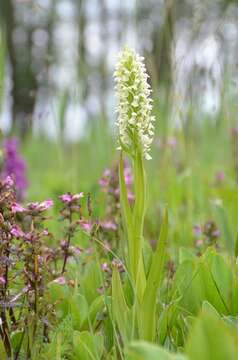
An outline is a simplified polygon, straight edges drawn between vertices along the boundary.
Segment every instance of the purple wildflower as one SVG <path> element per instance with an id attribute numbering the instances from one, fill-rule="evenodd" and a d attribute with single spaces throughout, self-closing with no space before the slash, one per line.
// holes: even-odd
<path id="1" fill-rule="evenodd" d="M 196 236 L 201 236 L 202 232 L 202 227 L 199 225 L 194 225 L 193 227 L 193 231 Z"/>
<path id="2" fill-rule="evenodd" d="M 105 262 L 101 264 L 101 268 L 103 272 L 110 272 L 110 268 L 107 262 Z"/>
<path id="3" fill-rule="evenodd" d="M 73 255 L 76 256 L 76 257 L 81 255 L 83 251 L 81 248 L 73 246 L 71 246 L 70 249 Z"/>
<path id="4" fill-rule="evenodd" d="M 112 261 L 112 266 L 117 268 L 119 272 L 124 272 L 125 270 L 123 263 L 121 260 L 117 259 L 114 258 Z"/>
<path id="5" fill-rule="evenodd" d="M 67 193 L 60 196 L 59 197 L 60 200 L 65 203 L 70 203 L 74 202 L 78 200 L 84 196 L 83 192 L 78 193 L 80 194 L 74 194 L 74 195 L 70 193 Z"/>
<path id="6" fill-rule="evenodd" d="M 105 221 L 101 223 L 102 228 L 103 228 L 107 230 L 117 230 L 117 225 L 114 221 L 108 220 L 109 221 Z"/>
<path id="7" fill-rule="evenodd" d="M 97 292 L 100 294 L 104 294 L 105 290 L 105 287 L 101 286 L 98 288 L 97 287 Z"/>
<path id="8" fill-rule="evenodd" d="M 12 213 L 21 213 L 26 211 L 26 210 L 23 206 L 18 203 L 13 203 L 11 207 Z"/>
<path id="9" fill-rule="evenodd" d="M 125 182 L 128 187 L 132 185 L 133 181 L 133 177 L 132 174 L 131 169 L 130 167 L 126 165 L 124 169 L 124 172 Z"/>
<path id="10" fill-rule="evenodd" d="M 197 239 L 195 242 L 196 247 L 200 247 L 204 245 L 204 243 L 203 239 Z"/>
<path id="11" fill-rule="evenodd" d="M 17 194 L 17 200 L 21 200 L 25 197 L 26 191 L 28 184 L 26 176 L 26 163 L 24 159 L 20 156 L 19 151 L 19 142 L 17 138 L 10 138 L 5 140 L 4 145 L 4 160 L 3 173 L 3 177 L 11 176 L 15 179 L 15 183 Z"/>
<path id="12" fill-rule="evenodd" d="M 46 200 L 40 203 L 38 209 L 40 209 L 40 211 L 44 211 L 49 209 L 50 208 L 54 205 L 54 203 L 52 199 L 47 199 L 49 200 Z"/>
<path id="13" fill-rule="evenodd" d="M 80 223 L 81 228 L 87 232 L 90 232 L 92 228 L 92 224 L 89 222 L 85 220 L 81 220 Z"/>
<path id="14" fill-rule="evenodd" d="M 54 204 L 53 200 L 51 199 L 47 199 L 49 200 L 46 200 L 40 203 L 38 202 L 34 202 L 27 204 L 28 209 L 31 210 L 38 212 L 42 212 L 47 210 L 53 206 Z"/>
<path id="15" fill-rule="evenodd" d="M 3 181 L 3 185 L 7 186 L 5 187 L 10 187 L 10 188 L 14 186 L 14 181 L 11 176 L 7 176 Z"/>
<path id="16" fill-rule="evenodd" d="M 103 188 L 104 191 L 106 191 L 106 188 L 109 186 L 110 182 L 110 178 L 112 174 L 110 169 L 105 169 L 104 173 L 103 171 L 103 175 L 102 177 L 99 181 L 99 185 Z"/>
<path id="17" fill-rule="evenodd" d="M 16 225 L 12 227 L 10 231 L 11 235 L 12 235 L 17 238 L 25 237 L 24 236 L 25 234 L 24 233 L 18 225 Z"/>
<path id="18" fill-rule="evenodd" d="M 0 276 L 0 285 L 5 285 L 6 281 L 4 277 L 2 276 Z"/>
<path id="19" fill-rule="evenodd" d="M 53 283 L 56 283 L 60 285 L 65 285 L 66 284 L 66 280 L 64 276 L 60 276 L 62 277 L 59 277 L 54 280 L 53 279 Z"/>
<path id="20" fill-rule="evenodd" d="M 216 184 L 222 184 L 225 180 L 225 175 L 224 171 L 218 171 L 215 175 L 215 180 Z"/>

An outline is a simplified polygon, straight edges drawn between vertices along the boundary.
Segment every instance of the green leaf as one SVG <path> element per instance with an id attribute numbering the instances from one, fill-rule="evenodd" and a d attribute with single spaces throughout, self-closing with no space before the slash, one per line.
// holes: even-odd
<path id="1" fill-rule="evenodd" d="M 86 265 L 85 272 L 81 280 L 80 284 L 88 304 L 90 305 L 95 299 L 95 298 L 99 296 L 99 293 L 95 290 L 99 288 L 102 284 L 101 270 L 99 265 L 98 262 L 92 261 L 94 262 L 91 262 Z"/>
<path id="2" fill-rule="evenodd" d="M 128 199 L 127 189 L 124 176 L 124 165 L 122 153 L 121 151 L 119 166 L 119 172 L 120 194 L 120 199 L 122 210 L 123 219 L 126 230 L 127 237 L 128 253 L 128 257 L 127 262 L 130 269 L 131 273 L 133 272 L 133 241 L 132 237 L 133 229 L 132 217 L 132 213 Z"/>
<path id="3" fill-rule="evenodd" d="M 218 215 L 219 221 L 219 222 L 221 225 L 226 248 L 229 253 L 232 254 L 234 253 L 234 245 L 233 238 L 231 232 L 227 214 L 224 208 L 220 206 L 219 206 L 215 208 Z"/>
<path id="4" fill-rule="evenodd" d="M 167 351 L 161 347 L 143 341 L 140 341 L 136 342 L 132 342 L 128 347 L 126 353 L 126 360 L 188 360 L 186 356 L 181 354 L 174 354 Z"/>
<path id="5" fill-rule="evenodd" d="M 83 322 L 82 327 L 81 325 L 81 330 L 89 330 L 90 326 L 94 327 L 95 325 L 96 327 L 96 318 L 98 313 L 103 310 L 104 304 L 104 296 L 98 296 L 93 302 L 88 310 L 87 316 Z"/>
<path id="6" fill-rule="evenodd" d="M 191 260 L 185 260 L 180 264 L 175 276 L 174 287 L 178 289 L 181 296 L 181 306 L 193 314 L 197 314 L 199 312 L 202 301 L 207 301 L 221 314 L 229 314 L 230 303 L 233 301 L 232 294 L 232 274 L 228 264 L 225 260 L 225 258 L 218 254 L 212 249 L 208 249 L 202 257 Z"/>
<path id="7" fill-rule="evenodd" d="M 181 247 L 179 250 L 179 262 L 180 264 L 186 260 L 191 260 L 196 258 L 194 257 L 196 257 L 194 253 L 191 249 L 186 249 L 188 248 Z"/>
<path id="8" fill-rule="evenodd" d="M 130 310 L 127 305 L 126 302 L 123 290 L 119 273 L 117 268 L 115 267 L 113 268 L 112 281 L 112 314 L 113 318 L 117 324 L 118 327 L 122 337 L 126 343 L 126 341 L 128 341 L 132 332 L 132 327 L 133 329 L 132 323 L 130 320 Z"/>
<path id="9" fill-rule="evenodd" d="M 207 301 L 204 301 L 202 305 L 202 311 L 205 312 L 209 313 L 217 317 L 218 318 L 220 318 L 220 316 L 216 309 Z"/>
<path id="10" fill-rule="evenodd" d="M 222 321 L 209 311 L 210 312 L 202 312 L 198 319 L 195 322 L 188 339 L 187 343 L 185 347 L 187 353 L 190 359 L 195 360 L 225 360 L 223 359 L 230 360 L 237 359 L 238 349 L 238 338 L 237 331 L 233 329 Z"/>
<path id="11" fill-rule="evenodd" d="M 88 305 L 86 300 L 84 296 L 78 293 L 73 294 L 69 299 L 69 303 L 71 315 L 72 316 L 73 328 L 76 330 L 80 330 L 81 328 L 81 326 L 87 317 L 88 311 Z"/>
<path id="12" fill-rule="evenodd" d="M 7 357 L 3 343 L 2 339 L 0 339 L 0 359 L 6 359 Z"/>
<path id="13" fill-rule="evenodd" d="M 101 359 L 103 351 L 103 337 L 100 335 L 94 335 L 87 331 L 80 332 L 76 331 L 74 331 L 73 336 L 73 343 L 75 356 L 74 360 L 92 360 Z"/>
<path id="14" fill-rule="evenodd" d="M 69 309 L 69 299 L 70 299 L 72 295 L 70 290 L 68 286 L 67 285 L 63 285 L 53 282 L 52 282 L 48 284 L 49 301 L 55 304 L 55 308 L 56 310 L 57 316 L 61 319 L 68 315 Z"/>
<path id="15" fill-rule="evenodd" d="M 163 220 L 158 243 L 156 250 L 153 256 L 152 262 L 147 281 L 146 288 L 140 310 L 139 318 L 140 326 L 140 337 L 146 340 L 153 341 L 155 337 L 156 329 L 156 325 L 155 321 L 156 317 L 156 303 L 158 290 L 160 286 L 162 279 L 165 260 L 166 250 L 166 245 L 168 233 L 168 214 L 166 209 Z"/>

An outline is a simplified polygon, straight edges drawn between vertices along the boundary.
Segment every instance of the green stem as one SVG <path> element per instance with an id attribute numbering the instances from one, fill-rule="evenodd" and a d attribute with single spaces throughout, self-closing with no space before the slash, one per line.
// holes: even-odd
<path id="1" fill-rule="evenodd" d="M 146 199 L 146 185 L 144 165 L 143 160 L 143 156 L 141 151 L 137 150 L 134 160 L 134 165 L 135 187 L 134 189 L 135 193 L 135 203 L 133 211 L 133 236 L 134 266 L 134 275 L 136 291 L 139 302 L 142 300 L 143 295 L 146 284 L 145 272 L 143 260 L 143 238 L 144 222 Z"/>
<path id="2" fill-rule="evenodd" d="M 122 155 L 121 156 L 119 169 L 120 187 L 121 201 L 125 226 L 127 231 L 128 245 L 128 263 L 132 279 L 133 279 L 137 297 L 139 301 L 142 299 L 146 283 L 142 252 L 145 206 L 145 195 L 146 191 L 145 176 L 142 153 L 138 150 L 134 159 L 135 194 L 135 204 L 132 212 L 128 199 L 124 175 L 124 165 Z"/>

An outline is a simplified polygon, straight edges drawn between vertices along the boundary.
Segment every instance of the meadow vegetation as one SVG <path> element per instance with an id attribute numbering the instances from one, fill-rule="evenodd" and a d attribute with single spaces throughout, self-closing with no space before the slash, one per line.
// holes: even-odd
<path id="1" fill-rule="evenodd" d="M 168 111 L 158 108 L 156 99 L 153 113 L 155 129 L 149 135 L 153 140 L 152 144 L 142 137 L 137 122 L 144 116 L 143 124 L 152 122 L 147 92 L 138 104 L 129 99 L 126 110 L 127 116 L 132 115 L 131 108 L 135 109 L 134 122 L 126 123 L 130 128 L 126 135 L 121 131 L 118 152 L 118 130 L 111 131 L 111 124 L 98 120 L 88 125 L 83 138 L 78 143 L 51 141 L 43 136 L 26 137 L 21 145 L 21 152 L 26 161 L 29 187 L 25 200 L 19 199 L 14 176 L 3 176 L 0 185 L 0 254 L 1 258 L 0 273 L 0 359 L 55 359 L 90 360 L 95 359 L 160 360 L 210 360 L 236 359 L 238 351 L 238 229 L 237 225 L 238 181 L 238 129 L 235 122 L 236 110 L 232 104 L 229 112 L 212 121 L 206 117 L 199 123 L 188 119 L 180 128 L 172 129 L 168 121 Z M 123 75 L 123 65 L 135 77 L 123 79 L 127 86 L 133 86 L 142 62 L 127 50 L 115 76 L 120 79 Z M 148 89 L 135 87 L 133 97 Z M 119 83 L 119 104 L 123 97 Z M 122 117 L 118 129 L 128 120 Z M 149 127 L 142 127 L 143 136 Z M 4 149 L 1 162 L 4 170 Z M 141 84 L 144 73 L 138 75 Z M 124 105 L 118 110 L 124 115 Z M 142 116 L 145 105 L 148 111 Z"/>

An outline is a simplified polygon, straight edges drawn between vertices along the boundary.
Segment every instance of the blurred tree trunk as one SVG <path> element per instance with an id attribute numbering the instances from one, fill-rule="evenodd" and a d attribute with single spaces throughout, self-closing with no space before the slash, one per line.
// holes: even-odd
<path id="1" fill-rule="evenodd" d="M 166 87 L 170 88 L 172 81 L 172 55 L 171 57 L 172 44 L 174 36 L 174 18 L 175 4 L 175 0 L 165 0 L 164 20 L 161 28 L 155 26 L 152 35 L 152 44 L 153 42 L 152 56 L 156 59 L 155 62 L 156 70 L 159 81 L 165 85 Z"/>
<path id="2" fill-rule="evenodd" d="M 108 16 L 107 4 L 106 4 L 105 0 L 100 0 L 99 4 L 100 10 L 100 26 L 101 48 L 101 54 L 99 62 L 100 84 L 99 98 L 100 102 L 101 112 L 103 120 L 107 120 L 106 108 L 106 104 L 107 80 L 108 72 L 107 61 L 108 39 L 108 35 L 109 35 L 107 26 Z"/>
<path id="3" fill-rule="evenodd" d="M 128 12 L 125 8 L 125 4 L 122 2 L 121 1 L 118 5 L 118 10 L 116 16 L 118 21 L 117 32 L 117 41 L 119 45 L 120 49 L 127 44 L 125 42 L 126 40 L 126 35 L 128 31 L 128 25 L 131 20 L 130 14 L 128 14 Z"/>
<path id="4" fill-rule="evenodd" d="M 1 2 L 1 8 L 2 20 L 6 31 L 7 49 L 8 54 L 11 67 L 12 87 L 11 93 L 12 97 L 12 130 L 20 130 L 21 135 L 25 135 L 32 126 L 32 115 L 34 110 L 37 85 L 36 75 L 33 69 L 32 62 L 32 34 L 35 29 L 31 26 L 27 26 L 23 29 L 26 31 L 26 40 L 24 44 L 17 46 L 14 39 L 14 31 L 17 25 L 15 15 L 15 8 L 13 0 L 10 0 Z"/>
<path id="5" fill-rule="evenodd" d="M 85 33 L 87 21 L 86 14 L 86 4 L 85 0 L 78 0 L 75 2 L 76 10 L 76 24 L 78 24 L 78 34 L 79 32 L 78 39 L 78 78 L 80 89 L 80 93 L 81 101 L 83 105 L 87 112 L 88 120 L 91 116 L 91 112 L 89 108 L 85 104 L 89 94 L 89 83 L 88 79 L 91 75 L 87 59 L 88 58 L 87 53 Z"/>

